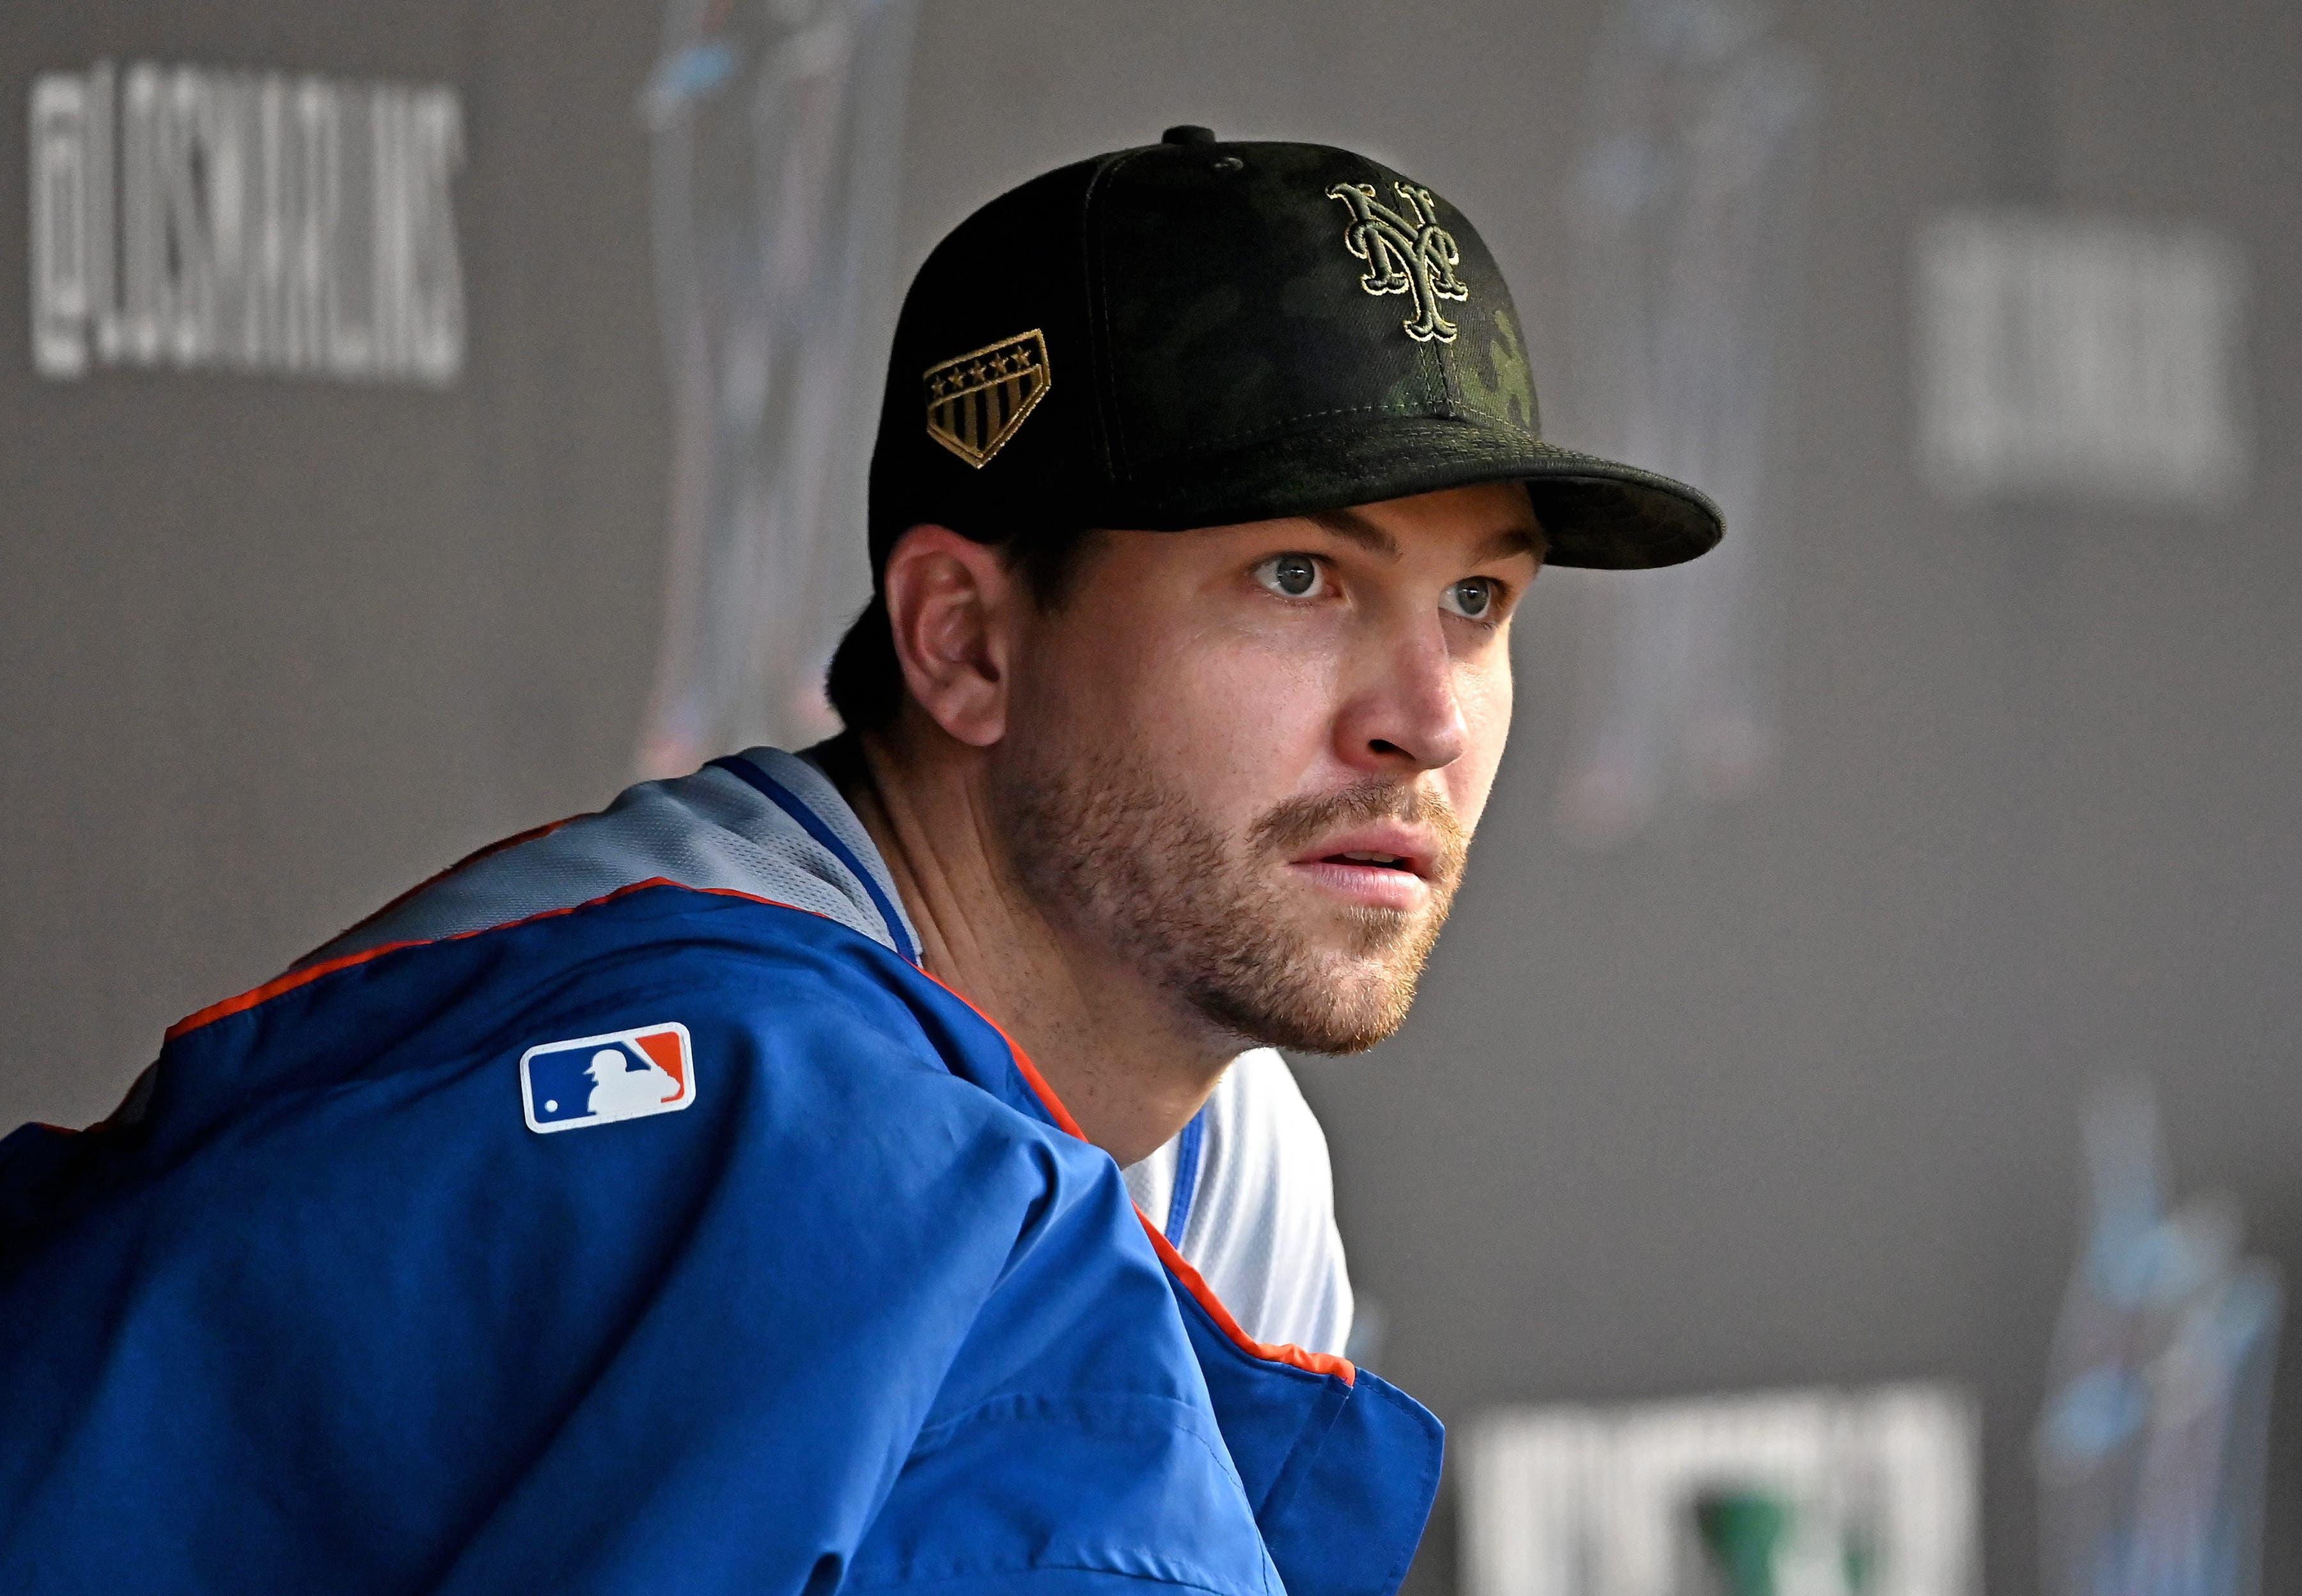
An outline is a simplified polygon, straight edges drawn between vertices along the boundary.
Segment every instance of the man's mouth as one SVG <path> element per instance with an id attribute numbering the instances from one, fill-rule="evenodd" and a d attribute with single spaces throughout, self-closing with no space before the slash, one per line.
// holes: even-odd
<path id="1" fill-rule="evenodd" d="M 1290 861 L 1291 867 L 1315 886 L 1357 906 L 1410 910 L 1420 908 L 1427 902 L 1438 853 L 1437 845 L 1419 836 L 1416 829 L 1400 822 L 1358 827 L 1345 835 L 1323 839 Z"/>
<path id="2" fill-rule="evenodd" d="M 1362 825 L 1320 839 L 1295 857 L 1298 864 L 1315 863 L 1399 872 L 1427 880 L 1433 875 L 1439 845 L 1418 827 L 1399 820 Z"/>

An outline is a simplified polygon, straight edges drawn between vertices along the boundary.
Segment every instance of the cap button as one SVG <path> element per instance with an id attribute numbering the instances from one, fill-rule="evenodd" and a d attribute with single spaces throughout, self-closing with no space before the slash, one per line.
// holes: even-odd
<path id="1" fill-rule="evenodd" d="M 1207 145 L 1215 142 L 1215 135 L 1210 128 L 1187 124 L 1168 128 L 1162 136 L 1162 143 L 1180 146 Z"/>

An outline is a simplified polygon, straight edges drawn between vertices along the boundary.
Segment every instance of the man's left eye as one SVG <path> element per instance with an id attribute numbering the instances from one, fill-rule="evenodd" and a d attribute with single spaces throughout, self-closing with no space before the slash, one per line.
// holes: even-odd
<path id="1" fill-rule="evenodd" d="M 1455 584 L 1447 590 L 1441 606 L 1449 612 L 1474 620 L 1488 619 L 1496 599 L 1495 584 L 1488 578 L 1471 578 Z"/>

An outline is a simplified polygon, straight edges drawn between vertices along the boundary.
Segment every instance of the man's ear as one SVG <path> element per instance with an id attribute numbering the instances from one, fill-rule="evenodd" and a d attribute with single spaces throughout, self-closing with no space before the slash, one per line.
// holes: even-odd
<path id="1" fill-rule="evenodd" d="M 909 693 L 929 718 L 954 739 L 970 746 L 987 747 L 1004 736 L 1009 685 L 1012 611 L 1018 586 L 997 551 L 937 524 L 912 526 L 898 538 L 888 558 L 882 580 L 894 646 Z"/>

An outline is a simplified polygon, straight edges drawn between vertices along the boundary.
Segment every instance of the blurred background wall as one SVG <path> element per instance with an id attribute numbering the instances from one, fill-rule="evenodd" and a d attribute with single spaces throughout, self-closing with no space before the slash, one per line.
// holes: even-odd
<path id="1" fill-rule="evenodd" d="M 1376 1056 L 1300 1071 L 1330 1129 L 1357 1281 L 1386 1316 L 1383 1370 L 1452 1418 L 1487 1404 L 1924 1375 L 1966 1382 L 1985 1413 L 1987 1583 L 2009 1593 L 2037 1583 L 2029 1452 L 2054 1309 L 2079 1233 L 2078 1102 L 2097 1074 L 2139 1069 L 2158 1082 L 2178 1181 L 2239 1194 L 2257 1250 L 2302 1269 L 2302 1025 L 2295 1016 L 2302 727 L 2302 303 L 2289 261 L 2302 240 L 2302 12 L 2275 0 L 1928 0 L 1857 7 L 1803 1 L 1779 13 L 1824 82 L 1801 355 L 1779 433 L 1780 756 L 1772 785 L 1740 803 L 1679 812 L 1604 853 L 1570 848 L 1550 819 L 1592 575 L 1549 575 L 1520 626 L 1518 735 L 1416 1018 Z M 649 264 L 646 138 L 634 110 L 662 23 L 652 4 L 421 0 L 365 7 L 189 0 L 0 10 L 0 1122 L 99 1118 L 184 1012 L 257 981 L 409 882 L 495 836 L 600 803 L 628 778 L 658 642 L 668 427 Z M 456 194 L 469 341 L 459 380 L 440 391 L 160 370 L 37 378 L 26 317 L 26 103 L 33 76 L 106 56 L 447 83 L 461 91 L 466 156 Z M 1559 215 L 1597 0 L 1402 6 L 1378 0 L 927 0 L 912 63 L 896 275 L 980 199 L 1042 167 L 1195 121 L 1223 134 L 1348 141 L 1424 177 L 1475 217 L 1516 286 L 1554 436 L 1575 441 Z M 2214 514 L 1945 502 L 1921 478 L 1913 442 L 1912 239 L 1938 207 L 2008 201 L 2212 226 L 2254 263 L 2242 372 L 2256 441 L 2243 494 Z M 2273 1436 L 2268 1589 L 2302 1590 L 2302 1381 L 2288 1358 Z M 1457 1552 L 1443 1508 L 1415 1583 L 1446 1589 Z"/>

